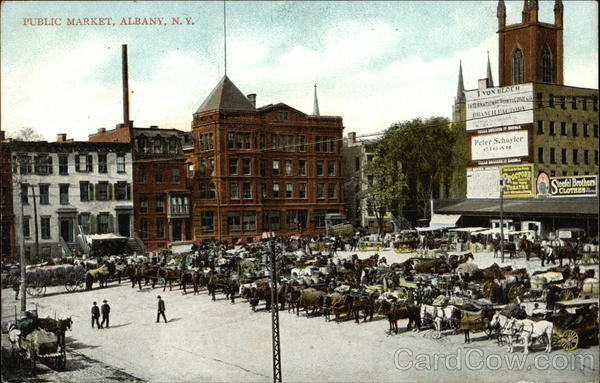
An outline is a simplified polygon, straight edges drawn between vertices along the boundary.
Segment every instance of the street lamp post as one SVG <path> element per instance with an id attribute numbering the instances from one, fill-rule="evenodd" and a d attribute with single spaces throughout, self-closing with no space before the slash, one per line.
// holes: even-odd
<path id="1" fill-rule="evenodd" d="M 504 191 L 506 187 L 506 185 L 508 181 L 508 177 L 504 177 L 504 178 L 500 180 L 500 240 L 501 258 L 501 262 L 504 263 L 504 225 L 503 214 L 504 202 L 503 204 L 504 196 Z"/>

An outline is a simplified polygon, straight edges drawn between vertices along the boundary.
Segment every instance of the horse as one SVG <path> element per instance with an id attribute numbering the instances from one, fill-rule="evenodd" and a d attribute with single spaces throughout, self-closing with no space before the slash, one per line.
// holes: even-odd
<path id="1" fill-rule="evenodd" d="M 421 306 L 420 313 L 421 321 L 425 323 L 425 319 L 429 319 L 433 322 L 434 328 L 437 333 L 436 339 L 441 337 L 441 331 L 444 324 L 454 325 L 459 321 L 458 314 L 460 314 L 460 310 L 455 307 L 451 305 L 445 307 L 429 306 L 431 305 L 422 304 Z"/>
<path id="2" fill-rule="evenodd" d="M 520 249 L 522 249 L 525 253 L 526 259 L 528 262 L 532 254 L 536 256 L 542 260 L 542 267 L 544 263 L 545 253 L 542 244 L 538 242 L 534 242 L 527 239 L 522 239 L 519 244 Z"/>
<path id="3" fill-rule="evenodd" d="M 87 271 L 85 275 L 86 286 L 86 290 L 91 290 L 95 281 L 98 281 L 101 288 L 107 286 L 108 282 L 108 278 L 110 275 L 109 267 L 105 264 L 101 266 L 101 267 Z"/>
<path id="4" fill-rule="evenodd" d="M 46 318 L 37 318 L 37 326 L 42 329 L 54 333 L 57 337 L 57 343 L 61 350 L 65 350 L 65 331 L 71 330 L 73 321 L 72 321 L 71 317 L 64 319 L 55 320 L 48 317 Z"/>
<path id="5" fill-rule="evenodd" d="M 154 289 L 157 280 L 156 276 L 158 268 L 157 266 L 140 264 L 135 269 L 134 275 L 132 279 L 132 289 L 137 281 L 138 285 L 140 291 L 142 288 L 141 281 L 145 279 L 145 285 L 147 285 L 151 279 L 152 281 L 152 289 Z"/>
<path id="6" fill-rule="evenodd" d="M 483 309 L 479 311 L 473 311 L 461 310 L 460 317 L 460 329 L 463 330 L 465 338 L 463 343 L 470 343 L 470 330 L 483 330 L 488 332 L 488 340 L 491 336 L 491 332 L 490 323 L 495 311 L 488 309 Z"/>
<path id="7" fill-rule="evenodd" d="M 520 337 L 523 339 L 524 353 L 528 355 L 529 349 L 535 340 L 545 335 L 546 346 L 544 351 L 549 354 L 552 350 L 552 343 L 553 323 L 545 320 L 535 321 L 528 319 L 518 320 L 520 319 L 511 318 L 507 325 L 510 330 L 509 334 L 508 351 L 512 353 L 514 350 L 513 337 Z"/>
<path id="8" fill-rule="evenodd" d="M 199 288 L 202 284 L 203 274 L 198 271 L 199 270 L 182 270 L 180 274 L 180 288 L 183 288 L 185 294 L 187 294 L 186 287 L 187 283 L 191 283 L 193 287 L 194 295 L 197 295 L 199 292 Z"/>
<path id="9" fill-rule="evenodd" d="M 577 249 L 572 246 L 569 242 L 561 241 L 555 241 L 550 243 L 550 246 L 552 246 L 552 254 L 556 256 L 559 260 L 559 266 L 562 267 L 564 257 L 567 258 L 569 263 L 575 265 L 577 260 Z"/>
<path id="10" fill-rule="evenodd" d="M 516 246 L 513 242 L 505 241 L 504 240 L 503 247 L 504 252 L 508 252 L 511 259 L 514 255 L 516 255 Z M 501 247 L 501 243 L 500 239 L 493 239 L 491 242 L 492 245 L 494 250 L 494 258 L 498 257 L 497 256 L 497 253 L 502 250 Z"/>
<path id="11" fill-rule="evenodd" d="M 450 272 L 451 268 L 445 260 L 441 259 L 434 259 L 434 260 L 422 262 L 414 266 L 414 268 L 417 273 L 424 274 L 442 274 Z"/>
<path id="12" fill-rule="evenodd" d="M 497 341 L 498 345 L 503 345 L 503 337 L 508 336 L 509 328 L 509 317 L 505 315 L 500 311 L 497 311 L 493 316 L 491 320 L 489 325 L 492 330 L 496 332 L 497 336 Z"/>
<path id="13" fill-rule="evenodd" d="M 367 319 L 372 320 L 375 309 L 375 300 L 373 296 L 369 295 L 361 294 L 356 294 L 353 300 L 352 309 L 356 324 L 360 323 L 360 311 L 363 311 L 364 315 L 363 321 L 366 321 Z"/>
<path id="14" fill-rule="evenodd" d="M 300 296 L 297 307 L 297 316 L 299 316 L 300 309 L 304 308 L 306 313 L 307 319 L 310 315 L 314 315 L 320 312 L 322 309 L 324 298 L 326 294 L 325 292 L 319 291 L 313 288 L 308 288 L 303 290 Z M 311 313 L 309 315 L 309 309 L 311 309 Z"/>
<path id="15" fill-rule="evenodd" d="M 169 284 L 170 290 L 171 292 L 172 290 L 172 282 L 180 280 L 180 272 L 171 269 L 165 268 L 159 268 L 157 271 L 156 275 L 156 279 L 158 279 L 162 278 L 164 280 L 163 293 L 166 289 L 167 283 Z"/>
<path id="16" fill-rule="evenodd" d="M 377 301 L 376 309 L 377 313 L 384 315 L 387 317 L 389 325 L 389 333 L 398 333 L 398 328 L 397 321 L 400 319 L 409 319 L 407 327 L 407 331 L 411 329 L 411 325 L 414 324 L 417 331 L 420 330 L 421 320 L 419 306 L 413 304 L 392 302 L 385 299 Z"/>

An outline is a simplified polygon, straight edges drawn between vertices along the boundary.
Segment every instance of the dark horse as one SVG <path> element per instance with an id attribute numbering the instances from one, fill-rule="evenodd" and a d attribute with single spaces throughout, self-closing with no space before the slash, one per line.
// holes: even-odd
<path id="1" fill-rule="evenodd" d="M 533 242 L 523 238 L 520 242 L 519 247 L 524 251 L 526 256 L 526 260 L 529 261 L 531 255 L 536 256 L 541 259 L 543 267 L 545 260 L 545 253 L 541 244 L 542 243 Z"/>
<path id="2" fill-rule="evenodd" d="M 504 252 L 508 252 L 511 259 L 514 255 L 516 255 L 516 247 L 514 243 L 508 241 L 504 241 L 503 248 L 504 246 Z M 494 258 L 496 258 L 499 251 L 501 251 L 501 243 L 500 239 L 494 239 L 491 241 L 494 251 Z"/>
<path id="3" fill-rule="evenodd" d="M 56 320 L 49 318 L 37 318 L 37 326 L 42 329 L 46 331 L 54 333 L 57 337 L 57 343 L 61 350 L 65 351 L 65 331 L 70 330 L 73 322 L 70 316 L 65 319 Z"/>
<path id="4" fill-rule="evenodd" d="M 398 333 L 398 328 L 397 321 L 400 319 L 409 319 L 409 322 L 407 326 L 407 330 L 411 330 L 411 325 L 415 325 L 416 329 L 419 330 L 421 325 L 420 314 L 420 310 L 419 306 L 413 304 L 392 302 L 385 300 L 378 302 L 376 311 L 380 314 L 386 315 L 389 323 L 389 333 Z"/>

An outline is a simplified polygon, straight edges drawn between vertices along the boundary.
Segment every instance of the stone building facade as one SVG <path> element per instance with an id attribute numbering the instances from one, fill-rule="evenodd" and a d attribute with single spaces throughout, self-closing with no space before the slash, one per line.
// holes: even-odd
<path id="1" fill-rule="evenodd" d="M 5 140 L 5 132 L 0 130 L 0 260 L 4 261 L 9 260 L 14 260 L 15 252 L 15 217 L 13 208 L 12 183 L 11 152 L 10 143 Z"/>

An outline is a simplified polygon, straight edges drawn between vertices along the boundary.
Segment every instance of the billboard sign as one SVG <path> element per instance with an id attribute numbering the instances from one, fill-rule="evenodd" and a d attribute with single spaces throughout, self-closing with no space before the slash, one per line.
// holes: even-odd
<path id="1" fill-rule="evenodd" d="M 550 190 L 550 180 L 546 172 L 540 172 L 537 177 L 536 182 L 536 186 L 537 196 L 545 197 L 549 196 Z"/>
<path id="2" fill-rule="evenodd" d="M 581 176 L 576 176 L 554 177 L 550 178 L 550 195 L 553 197 L 593 197 L 598 195 L 598 179 L 597 175 L 585 175 Z"/>
<path id="3" fill-rule="evenodd" d="M 498 87 L 469 91 L 465 92 L 466 104 L 466 130 L 471 131 L 490 128 L 494 127 L 520 125 L 533 123 L 534 118 L 533 111 L 534 107 L 533 84 L 521 84 L 504 87 Z"/>
<path id="4" fill-rule="evenodd" d="M 498 166 L 488 167 L 467 168 L 467 199 L 497 199 L 500 195 L 500 187 L 499 183 L 500 175 L 500 169 Z"/>
<path id="5" fill-rule="evenodd" d="M 518 130 L 499 133 L 471 136 L 471 158 L 473 161 L 497 159 L 523 157 L 529 155 L 528 130 Z"/>
<path id="6" fill-rule="evenodd" d="M 505 198 L 531 198 L 535 196 L 534 173 L 533 164 L 523 164 L 519 165 L 502 166 L 501 170 L 501 179 L 505 179 L 507 180 L 503 194 Z"/>

